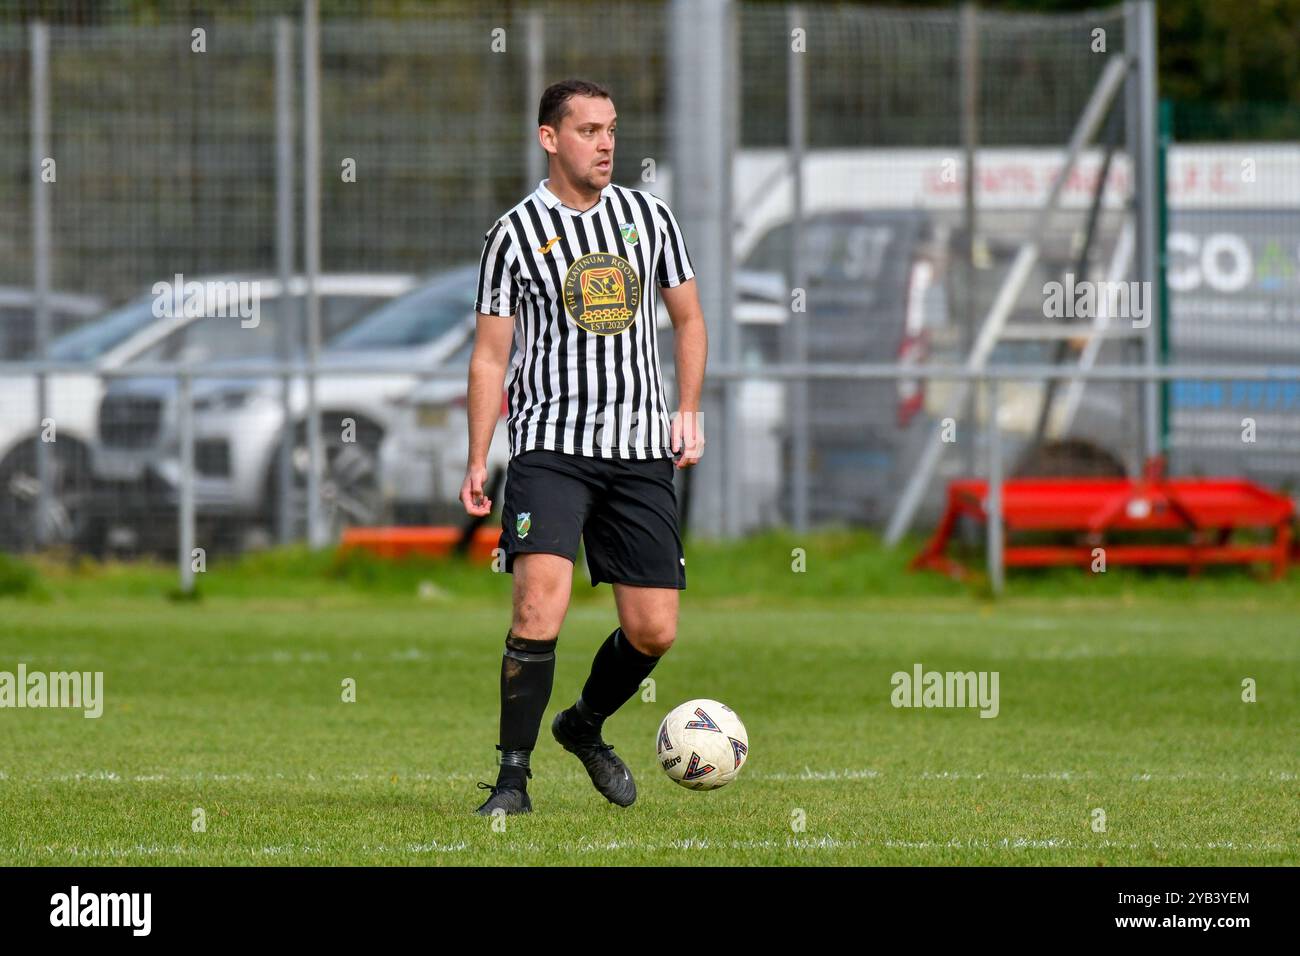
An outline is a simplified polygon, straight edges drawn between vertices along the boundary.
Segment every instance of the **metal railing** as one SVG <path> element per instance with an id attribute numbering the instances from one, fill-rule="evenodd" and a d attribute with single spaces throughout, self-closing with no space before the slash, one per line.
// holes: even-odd
<path id="1" fill-rule="evenodd" d="M 1080 381 L 1093 388 L 1106 384 L 1155 385 L 1181 381 L 1279 383 L 1300 384 L 1300 365 L 1183 365 L 1149 368 L 1138 366 L 1095 366 L 1089 369 L 1037 364 L 976 367 L 934 364 L 922 367 L 875 363 L 774 364 L 762 366 L 715 365 L 708 370 L 706 387 L 717 390 L 729 383 L 837 381 L 851 383 L 922 381 L 929 385 L 941 382 L 966 382 L 975 387 L 985 409 L 984 422 L 964 421 L 958 425 L 962 439 L 954 447 L 981 439 L 984 446 L 985 474 L 989 480 L 987 558 L 989 578 L 996 593 L 1002 589 L 1001 487 L 1008 473 L 1003 428 L 997 425 L 1001 387 L 1007 383 L 1043 383 L 1051 381 Z M 204 379 L 279 379 L 286 390 L 292 380 L 304 381 L 310 377 L 407 375 L 425 381 L 465 382 L 465 369 L 356 364 L 343 369 L 303 361 L 273 363 L 252 368 L 245 364 L 212 362 L 203 364 L 147 363 L 92 373 L 104 379 L 172 378 L 177 384 L 177 453 L 180 466 L 177 478 L 177 566 L 181 591 L 194 589 L 193 555 L 196 539 L 196 482 L 193 401 L 194 383 Z M 41 377 L 87 372 L 85 365 L 65 362 L 0 363 L 0 376 L 26 374 Z M 926 418 L 924 429 L 942 429 L 944 421 Z M 698 469 L 717 468 L 722 463 L 707 456 Z M 705 422 L 705 435 L 713 440 L 721 436 Z M 930 496 L 943 494 L 937 481 Z M 673 385 L 670 373 L 665 387 Z"/>

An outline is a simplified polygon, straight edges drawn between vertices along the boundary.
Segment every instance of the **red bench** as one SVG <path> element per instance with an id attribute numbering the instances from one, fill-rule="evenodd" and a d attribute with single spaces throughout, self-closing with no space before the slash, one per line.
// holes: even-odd
<path id="1" fill-rule="evenodd" d="M 1104 547 L 1106 564 L 1185 565 L 1193 575 L 1203 564 L 1270 562 L 1274 579 L 1284 575 L 1290 556 L 1294 507 L 1289 497 L 1245 480 L 1233 478 L 1164 478 L 1157 458 L 1141 479 L 1088 478 L 1012 478 L 1003 482 L 1004 539 L 1021 532 L 1077 532 L 1084 537 L 1081 545 L 1008 544 L 1003 548 L 1006 566 L 1092 565 L 1095 547 Z M 968 569 L 945 553 L 960 516 L 967 515 L 985 523 L 987 482 L 976 478 L 950 481 L 946 511 L 929 542 L 910 564 L 911 569 L 927 568 L 962 577 Z M 1107 544 L 1107 536 L 1116 532 L 1172 532 L 1186 532 L 1185 541 Z M 1272 532 L 1272 540 L 1264 543 L 1231 542 L 1234 530 L 1263 528 Z"/>
<path id="2" fill-rule="evenodd" d="M 425 527 L 356 527 L 343 530 L 340 548 L 342 553 L 357 549 L 385 559 L 400 559 L 411 556 L 441 558 L 450 557 L 463 534 L 461 529 L 449 526 L 429 526 Z M 486 561 L 491 559 L 493 549 L 497 547 L 501 528 L 497 525 L 477 528 L 471 540 L 469 554 L 472 560 Z"/>

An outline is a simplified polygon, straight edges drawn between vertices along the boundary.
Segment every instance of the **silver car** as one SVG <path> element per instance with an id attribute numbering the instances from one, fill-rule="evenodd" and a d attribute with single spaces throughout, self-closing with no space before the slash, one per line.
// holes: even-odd
<path id="1" fill-rule="evenodd" d="M 378 467 L 379 448 L 392 422 L 395 399 L 408 392 L 418 377 L 406 369 L 436 366 L 461 347 L 472 322 L 477 263 L 448 270 L 368 314 L 322 349 L 317 380 L 318 421 L 323 442 L 322 473 L 319 477 L 322 515 L 331 538 L 347 526 L 380 522 L 390 513 Z M 247 373 L 236 377 L 196 380 L 194 388 L 195 496 L 197 514 L 216 530 L 234 535 L 236 547 L 267 543 L 280 525 L 280 508 L 287 507 L 286 525 L 294 537 L 302 537 L 306 526 L 305 492 L 310 463 L 307 435 L 307 386 L 301 377 L 290 378 L 286 420 L 280 378 L 256 374 L 267 359 L 248 359 Z M 151 501 L 167 501 L 170 516 L 181 477 L 179 450 L 173 433 L 137 460 L 138 475 L 146 472 Z M 278 451 L 286 440 L 290 443 L 291 486 L 280 489 Z M 113 462 L 126 460 L 113 451 Z"/>
<path id="2" fill-rule="evenodd" d="M 51 421 L 51 480 L 50 511 L 43 518 L 50 543 L 67 543 L 95 538 L 95 508 L 106 504 L 112 510 L 117 504 L 95 493 L 92 468 L 100 408 L 107 381 L 100 372 L 120 369 L 134 363 L 180 357 L 224 356 L 263 341 L 261 333 L 272 330 L 273 300 L 280 296 L 278 279 L 258 279 L 259 298 L 267 321 L 238 335 L 229 334 L 230 320 L 203 322 L 216 311 L 206 302 L 198 309 L 160 310 L 158 292 L 149 292 L 54 340 L 47 349 L 50 360 L 81 368 L 49 375 L 47 416 Z M 30 374 L 0 377 L 0 519 L 0 550 L 22 550 L 34 544 L 40 487 L 36 477 L 36 444 L 43 430 L 37 414 L 37 376 Z M 409 288 L 413 281 L 409 276 L 342 277 L 331 277 L 325 288 L 362 309 Z M 249 280 L 249 276 L 208 276 L 193 280 L 198 287 L 215 299 L 233 283 Z M 131 417 L 130 428 L 145 424 L 155 410 L 146 402 L 140 418 Z"/>
<path id="3" fill-rule="evenodd" d="M 129 547 L 143 542 L 167 548 L 174 539 L 168 525 L 174 516 L 179 465 L 177 426 L 177 383 L 174 377 L 141 377 L 118 378 L 109 382 L 99 406 L 96 441 L 92 458 L 96 489 L 83 543 L 95 551 L 107 544 Z M 286 345 L 293 356 L 302 354 L 301 306 L 307 289 L 305 277 L 293 277 L 286 294 L 277 278 L 257 278 L 259 314 L 255 327 L 237 328 L 226 318 L 195 319 L 135 357 L 134 362 L 268 362 Z M 409 274 L 326 274 L 317 278 L 323 336 L 345 331 L 378 306 L 413 288 L 417 279 Z M 210 406 L 212 389 L 207 380 L 195 379 L 196 409 Z M 199 467 L 211 467 L 211 446 L 198 445 Z M 156 541 L 146 532 L 156 532 Z"/>

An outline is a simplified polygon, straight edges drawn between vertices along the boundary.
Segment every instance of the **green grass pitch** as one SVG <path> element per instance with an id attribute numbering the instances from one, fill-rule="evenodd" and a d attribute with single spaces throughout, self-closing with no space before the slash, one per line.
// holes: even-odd
<path id="1" fill-rule="evenodd" d="M 1232 571 L 1191 583 L 1177 575 L 1010 575 L 1008 595 L 991 602 L 975 587 L 899 570 L 909 551 L 885 553 L 866 538 L 830 535 L 798 543 L 777 535 L 730 547 L 693 547 L 677 645 L 655 672 L 655 701 L 635 698 L 607 723 L 606 734 L 638 777 L 639 801 L 629 809 L 610 806 L 593 791 L 579 764 L 549 738 L 549 717 L 577 694 L 597 645 L 616 623 L 611 593 L 579 580 L 559 648 L 556 685 L 534 758 L 533 815 L 506 818 L 503 832 L 471 813 L 494 776 L 499 656 L 508 620 L 509 577 L 466 566 L 399 566 L 284 553 L 215 566 L 200 576 L 200 601 L 170 601 L 168 568 L 43 566 L 39 581 L 0 601 L 0 670 L 103 670 L 105 707 L 99 720 L 66 710 L 0 709 L 0 863 L 7 865 L 688 864 L 1296 865 L 1300 860 L 1300 577 L 1271 585 Z M 748 726 L 751 758 L 736 784 L 711 794 L 686 791 L 670 782 L 655 765 L 654 734 L 663 713 L 692 697 L 715 697 L 732 706 Z M 926 670 L 999 672 L 999 714 L 985 720 L 973 709 L 904 709 L 891 706 L 891 675 L 920 663 Z M 793 547 L 806 547 L 807 572 L 790 571 Z M 1241 700 L 1244 678 L 1257 681 L 1256 703 Z M 356 680 L 356 703 L 341 700 L 344 679 Z"/>

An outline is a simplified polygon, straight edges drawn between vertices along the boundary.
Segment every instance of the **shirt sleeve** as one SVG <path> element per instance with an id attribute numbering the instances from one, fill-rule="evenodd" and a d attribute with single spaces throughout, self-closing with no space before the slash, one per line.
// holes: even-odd
<path id="1" fill-rule="evenodd" d="M 476 312 L 505 317 L 513 316 L 518 312 L 520 293 L 520 288 L 512 271 L 511 232 L 503 219 L 497 221 L 485 235 L 479 271 L 475 304 Z"/>
<path id="2" fill-rule="evenodd" d="M 674 287 L 694 277 L 694 273 L 685 240 L 674 216 L 666 203 L 659 202 L 659 206 L 665 229 L 657 270 L 657 281 L 661 287 Z"/>

